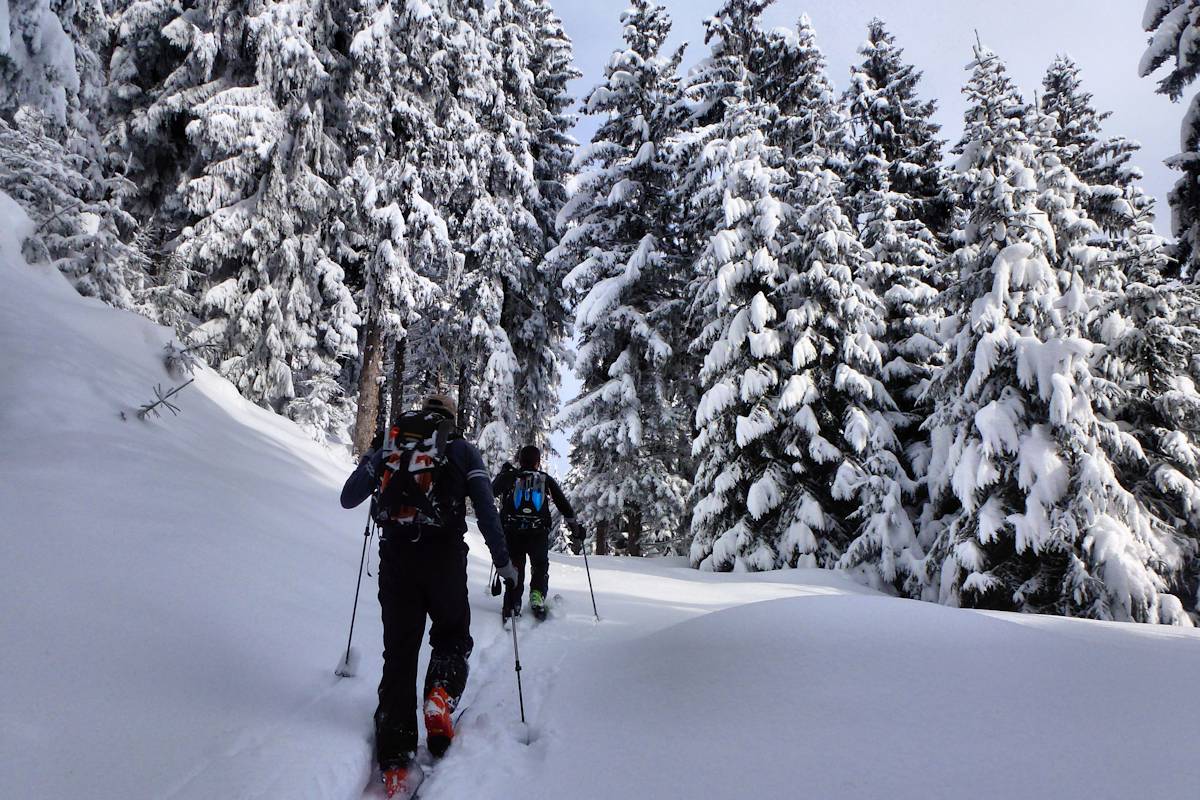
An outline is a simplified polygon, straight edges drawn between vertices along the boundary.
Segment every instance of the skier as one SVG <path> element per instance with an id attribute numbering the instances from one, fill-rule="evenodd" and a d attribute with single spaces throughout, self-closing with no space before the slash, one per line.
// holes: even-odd
<path id="1" fill-rule="evenodd" d="M 541 452 L 536 446 L 528 445 L 520 450 L 518 456 L 519 470 L 507 462 L 492 483 L 493 494 L 502 499 L 501 517 L 507 546 L 518 575 L 515 585 L 506 585 L 502 616 L 505 620 L 521 611 L 525 579 L 525 567 L 527 555 L 532 571 L 530 586 L 530 607 L 539 620 L 545 618 L 549 571 L 549 536 L 552 525 L 549 506 L 546 500 L 547 490 L 574 537 L 583 537 L 583 527 L 576 519 L 572 507 L 554 478 L 540 470 Z"/>
<path id="2" fill-rule="evenodd" d="M 373 494 L 372 513 L 380 527 L 378 577 L 384 641 L 384 663 L 375 716 L 375 749 L 388 797 L 408 795 L 422 778 L 414 762 L 417 747 L 416 688 L 419 655 L 427 616 L 431 619 L 430 640 L 432 652 L 425 678 L 423 707 L 429 751 L 438 758 L 447 750 L 454 735 L 452 714 L 464 691 L 472 646 L 467 586 L 466 503 L 468 495 L 498 574 L 508 587 L 515 587 L 519 577 L 509 558 L 488 477 L 478 449 L 455 431 L 456 403 L 446 395 L 430 395 L 419 410 L 403 414 L 383 444 L 364 457 L 341 491 L 342 507 L 356 507 Z"/>

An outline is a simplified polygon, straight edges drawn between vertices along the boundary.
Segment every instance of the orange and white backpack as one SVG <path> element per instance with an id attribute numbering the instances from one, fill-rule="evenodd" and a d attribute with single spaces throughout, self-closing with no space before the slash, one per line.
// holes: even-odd
<path id="1" fill-rule="evenodd" d="M 450 441 L 458 437 L 454 421 L 437 412 L 413 411 L 402 414 L 389 433 L 383 473 L 375 499 L 375 520 L 382 526 L 410 524 L 443 525 L 441 503 L 437 490 L 438 477 L 446 462 L 446 449 Z"/>

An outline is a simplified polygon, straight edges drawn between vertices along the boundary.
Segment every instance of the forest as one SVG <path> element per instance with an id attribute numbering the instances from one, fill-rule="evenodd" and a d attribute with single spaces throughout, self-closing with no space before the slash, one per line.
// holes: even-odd
<path id="1" fill-rule="evenodd" d="M 1181 102 L 1180 180 L 1163 208 L 1143 189 L 1136 142 L 1110 133 L 1079 66 L 1065 55 L 1048 65 L 1040 87 L 1018 87 L 985 41 L 958 43 L 974 56 L 961 81 L 968 106 L 960 141 L 943 140 L 920 76 L 883 20 L 864 21 L 863 45 L 845 90 L 836 90 L 810 19 L 768 30 L 759 21 L 770 0 L 723 0 L 690 50 L 666 48 L 672 20 L 653 0 L 631 0 L 603 80 L 576 99 L 573 45 L 549 0 L 0 0 L 0 187 L 37 225 L 22 245 L 28 261 L 56 266 L 81 293 L 174 329 L 178 358 L 208 364 L 249 400 L 296 422 L 322 445 L 359 455 L 396 414 L 434 390 L 458 399 L 458 426 L 496 470 L 523 444 L 546 446 L 552 430 L 569 432 L 571 470 L 564 483 L 590 532 L 589 553 L 682 554 L 700 571 L 836 568 L 883 592 L 957 606 L 1178 625 L 1200 623 L 1200 108 L 1190 87 L 1200 71 L 1200 0 L 1149 0 L 1143 21 L 1148 43 L 1140 67 L 1147 89 Z M 589 143 L 570 136 L 578 114 L 602 120 Z M 583 383 L 578 397 L 559 397 L 564 370 Z"/>

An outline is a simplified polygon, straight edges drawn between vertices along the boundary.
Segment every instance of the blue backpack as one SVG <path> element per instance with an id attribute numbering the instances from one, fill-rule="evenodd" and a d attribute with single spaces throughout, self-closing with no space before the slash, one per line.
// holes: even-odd
<path id="1" fill-rule="evenodd" d="M 518 520 L 531 523 L 542 523 L 549 512 L 546 503 L 546 475 L 539 471 L 522 471 L 515 480 L 504 507 L 504 517 L 513 521 Z"/>

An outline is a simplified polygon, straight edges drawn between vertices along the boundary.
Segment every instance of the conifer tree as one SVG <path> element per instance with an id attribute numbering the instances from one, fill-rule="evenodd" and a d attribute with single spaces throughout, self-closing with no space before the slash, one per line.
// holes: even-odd
<path id="1" fill-rule="evenodd" d="M 931 498 L 949 508 L 931 548 L 930 563 L 941 570 L 941 599 L 946 602 L 1123 620 L 1184 622 L 1180 602 L 1169 592 L 1185 564 L 1186 544 L 1120 483 L 1114 463 L 1137 453 L 1136 439 L 1105 416 L 1098 399 L 1111 387 L 1091 369 L 1095 344 L 1088 338 L 1086 322 L 1093 302 L 1087 273 L 1099 251 L 1084 244 L 1096 231 L 1079 204 L 1079 182 L 1049 144 L 1051 124 L 1023 102 L 998 56 L 979 47 L 966 92 L 970 103 L 957 181 L 972 216 L 955 255 L 959 278 L 946 297 L 958 311 L 951 323 L 950 361 L 937 375 L 930 390 L 937 409 L 928 424 L 932 439 Z"/>
<path id="2" fill-rule="evenodd" d="M 687 486 L 674 450 L 679 428 L 689 425 L 688 410 L 679 408 L 666 366 L 673 357 L 671 328 L 681 317 L 675 259 L 668 249 L 673 172 L 668 151 L 678 93 L 677 69 L 681 51 L 668 58 L 660 52 L 671 26 L 665 9 L 646 0 L 635 0 L 622 17 L 626 48 L 612 53 L 604 79 L 583 101 L 584 111 L 606 119 L 578 160 L 578 188 L 563 212 L 569 231 L 550 259 L 572 265 L 566 283 L 578 299 L 575 329 L 580 342 L 575 365 L 583 386 L 579 397 L 564 410 L 564 423 L 573 428 L 569 489 L 586 519 L 626 552 L 634 556 L 666 546 L 677 536 Z"/>
<path id="3" fill-rule="evenodd" d="M 916 219 L 940 240 L 945 241 L 950 219 L 949 199 L 941 160 L 944 143 L 939 137 L 940 126 L 934 121 L 937 105 L 933 100 L 923 101 L 918 97 L 917 86 L 924 75 L 904 59 L 904 52 L 880 19 L 873 19 L 868 26 L 868 37 L 858 51 L 863 60 L 851 70 L 850 86 L 844 99 L 850 113 L 854 144 L 846 190 L 856 217 L 866 211 L 869 200 L 852 201 L 878 189 L 876 174 L 884 171 L 890 191 L 906 198 L 911 208 L 907 219 Z"/>
<path id="4" fill-rule="evenodd" d="M 347 117 L 341 139 L 352 163 L 339 188 L 340 212 L 337 218 L 338 253 L 355 270 L 361 289 L 360 303 L 365 313 L 354 440 L 357 451 L 365 450 L 378 426 L 389 416 L 384 400 L 395 398 L 389 415 L 394 418 L 402 409 L 409 380 L 443 359 L 436 336 L 426 335 L 441 313 L 439 284 L 445 285 L 454 257 L 447 224 L 439 209 L 427 201 L 422 171 L 436 176 L 439 167 L 434 155 L 443 145 L 433 106 L 446 90 L 440 71 L 420 54 L 439 49 L 446 19 L 375 0 L 366 0 L 347 10 L 352 34 L 342 103 Z M 417 385 L 418 391 L 441 387 Z"/>
<path id="5" fill-rule="evenodd" d="M 526 273 L 539 231 L 526 201 L 534 184 L 527 132 L 509 112 L 510 90 L 506 90 L 495 21 L 498 9 L 486 13 L 481 2 L 451 3 L 444 39 L 451 100 L 443 111 L 449 146 L 443 155 L 446 171 L 433 188 L 450 226 L 451 240 L 462 259 L 445 287 L 458 313 L 446 326 L 453 339 L 450 382 L 458 386 L 460 423 L 466 433 L 477 438 L 487 464 L 494 469 L 513 455 L 515 445 L 517 365 L 505 315 L 506 290 Z M 524 53 L 509 66 L 526 88 L 530 83 Z M 509 29 L 506 34 L 519 44 L 521 34 Z"/>
<path id="6" fill-rule="evenodd" d="M 787 198 L 796 215 L 796 236 L 788 252 L 796 267 L 796 280 L 789 293 L 788 329 L 794 341 L 790 366 L 794 373 L 781 399 L 781 408 L 797 411 L 785 440 L 795 480 L 788 502 L 791 523 L 784 540 L 783 563 L 832 566 L 835 562 L 860 571 L 871 584 L 903 587 L 912 581 L 913 564 L 920 556 L 904 503 L 914 489 L 902 460 L 895 428 L 898 418 L 896 404 L 883 384 L 883 354 L 877 337 L 884 332 L 880 301 L 869 278 L 870 256 L 845 213 L 846 191 L 841 175 L 848 174 L 852 152 L 847 113 L 833 91 L 811 21 L 802 16 L 793 35 L 775 30 L 767 41 L 779 43 L 763 68 L 767 91 L 776 98 L 773 123 L 794 179 Z"/>
<path id="7" fill-rule="evenodd" d="M 932 410 L 922 397 L 930 376 L 941 360 L 937 329 L 942 313 L 937 301 L 938 268 L 942 255 L 938 238 L 925 222 L 944 226 L 949 219 L 942 171 L 938 163 L 941 144 L 931 119 L 935 105 L 918 101 L 915 89 L 921 73 L 903 62 L 901 50 L 879 20 L 872 20 L 860 52 L 864 62 L 851 70 L 851 85 L 845 98 L 855 132 L 849 177 L 846 184 L 847 203 L 857 211 L 858 227 L 869 257 L 857 276 L 883 304 L 882 329 L 877 336 L 883 359 L 882 379 L 896 410 L 887 416 L 898 437 L 904 472 L 888 467 L 896 478 L 889 501 L 903 507 L 912 502 L 909 476 L 920 476 L 926 455 L 918 425 Z M 921 552 L 911 522 L 896 510 L 891 529 L 871 534 L 852 547 L 842 563 L 848 567 L 862 564 L 873 584 L 889 584 L 911 593 L 919 593 Z"/>
<path id="8" fill-rule="evenodd" d="M 794 413 L 786 449 L 796 479 L 788 503 L 791 521 L 782 553 L 786 564 L 813 566 L 841 566 L 861 569 L 869 582 L 907 587 L 915 581 L 916 562 L 922 557 L 905 504 L 915 488 L 901 457 L 901 444 L 895 433 L 896 405 L 884 384 L 883 352 L 875 337 L 882 331 L 881 303 L 868 284 L 855 278 L 865 272 L 870 257 L 840 206 L 840 182 L 819 149 L 800 161 L 802 167 L 789 201 L 796 208 L 798 236 L 791 257 L 797 260 L 797 276 L 791 289 L 787 324 L 792 338 L 791 366 L 794 373 L 781 396 L 780 408 Z"/>
<path id="9" fill-rule="evenodd" d="M 690 70 L 683 83 L 677 114 L 680 131 L 672 145 L 673 168 L 677 176 L 677 188 L 673 195 L 674 215 L 678 221 L 672 232 L 683 266 L 682 272 L 690 276 L 685 295 L 691 300 L 683 325 L 679 326 L 671 343 L 680 374 L 692 378 L 699 374 L 705 347 L 696 345 L 704 325 L 716 312 L 701 295 L 703 284 L 711 278 L 697 268 L 712 235 L 723 224 L 724 216 L 719 197 L 704 192 L 717 177 L 710 173 L 712 163 L 705 153 L 707 145 L 722 133 L 720 126 L 731 106 L 743 101 L 735 96 L 753 53 L 760 49 L 763 35 L 757 20 L 772 0 L 728 0 L 715 15 L 704 22 L 709 54 Z M 697 385 L 691 406 L 697 406 L 700 389 Z"/>
<path id="10" fill-rule="evenodd" d="M 1112 113 L 1098 111 L 1094 106 L 1092 94 L 1083 89 L 1080 67 L 1068 56 L 1058 56 L 1044 76 L 1040 111 L 1054 120 L 1052 135 L 1062 160 L 1079 179 L 1088 185 L 1087 211 L 1107 235 L 1120 238 L 1122 232 L 1134 226 L 1138 216 L 1149 209 L 1151 201 L 1138 184 L 1143 174 L 1130 162 L 1139 148 L 1138 144 L 1120 136 L 1105 137 L 1102 124 Z"/>
<path id="11" fill-rule="evenodd" d="M 781 408 L 777 398 L 788 376 L 788 341 L 780 329 L 788 313 L 781 290 L 792 278 L 785 254 L 788 209 L 778 196 L 786 189 L 787 174 L 770 164 L 780 158 L 765 141 L 761 128 L 766 118 L 760 107 L 746 101 L 739 107 L 731 107 L 722 127 L 728 132 L 705 147 L 717 181 L 707 191 L 726 208 L 725 225 L 715 231 L 698 266 L 708 279 L 703 285 L 701 299 L 713 312 L 695 345 L 707 349 L 700 378 L 704 391 L 695 418 L 700 431 L 693 447 L 699 461 L 696 479 L 697 502 L 692 515 L 691 562 L 703 570 L 774 569 L 784 560 L 781 540 L 788 523 L 783 505 L 791 486 L 782 443 L 788 408 Z M 748 73 L 743 79 L 748 93 Z"/>
<path id="12" fill-rule="evenodd" d="M 0 122 L 4 122 L 0 187 L 22 204 L 38 225 L 35 236 L 37 252 L 29 255 L 55 264 L 81 292 L 126 309 L 138 307 L 137 293 L 144 280 L 145 261 L 135 234 L 136 224 L 121 205 L 132 186 L 106 170 L 106 156 L 97 128 L 104 107 L 101 86 L 104 79 L 99 52 L 109 34 L 109 21 L 98 0 L 32 1 L 12 5 L 0 27 Z"/>
<path id="13" fill-rule="evenodd" d="M 1135 234 L 1127 237 L 1117 265 L 1128 279 L 1119 291 L 1111 292 L 1097 315 L 1098 340 L 1103 343 L 1102 373 L 1122 389 L 1108 403 L 1109 413 L 1139 439 L 1140 457 L 1122 459 L 1117 465 L 1120 482 L 1156 517 L 1191 539 L 1184 548 L 1190 552 L 1191 564 L 1173 582 L 1172 589 L 1200 625 L 1200 396 L 1195 385 L 1194 354 L 1200 350 L 1200 298 L 1192 285 L 1163 277 L 1170 265 L 1169 244 L 1154 232 L 1151 219 L 1142 219 Z"/>
<path id="14" fill-rule="evenodd" d="M 690 278 L 685 296 L 689 298 L 688 313 L 672 347 L 687 364 L 687 374 L 701 375 L 696 391 L 706 396 L 715 382 L 706 378 L 701 370 L 713 340 L 720 335 L 720 293 L 715 291 L 718 263 L 712 248 L 713 238 L 725 226 L 724 183 L 736 183 L 736 177 L 721 172 L 733 164 L 731 142 L 737 135 L 750 133 L 738 129 L 734 118 L 760 125 L 763 109 L 748 114 L 749 93 L 752 89 L 747 65 L 763 36 L 757 21 L 769 3 L 756 0 L 727 0 L 714 16 L 704 21 L 709 54 L 690 70 L 683 89 L 681 131 L 674 149 L 675 170 L 678 176 L 677 204 L 682 220 L 675 237 Z M 721 440 L 702 434 L 709 422 L 702 399 L 697 396 L 695 426 L 701 432 L 691 443 L 697 471 L 690 502 L 692 564 L 698 566 L 710 558 L 715 540 L 738 518 L 737 499 L 711 498 L 722 457 L 732 453 L 732 433 L 720 418 Z M 783 175 L 772 171 L 773 179 L 782 183 Z M 738 493 L 744 507 L 745 486 Z M 767 151 L 757 146 L 756 157 Z M 727 322 L 732 312 L 722 316 Z"/>
<path id="15" fill-rule="evenodd" d="M 573 65 L 573 45 L 548 0 L 541 0 L 533 6 L 533 46 L 530 66 L 537 103 L 531 129 L 535 190 L 532 209 L 542 235 L 532 272 L 513 308 L 514 348 L 520 371 L 517 400 L 518 437 L 520 441 L 547 447 L 559 397 L 559 374 L 566 357 L 564 349 L 569 315 L 562 285 L 565 275 L 556 261 L 545 258 L 558 242 L 558 216 L 568 196 L 565 185 L 576 144 L 569 132 L 576 118 L 567 111 L 573 101 L 567 89 L 568 82 L 582 75 Z"/>
<path id="16" fill-rule="evenodd" d="M 825 58 L 817 42 L 816 32 L 808 16 L 803 14 L 794 29 L 775 28 L 766 33 L 749 60 L 755 76 L 756 89 L 767 106 L 770 119 L 767 127 L 769 140 L 778 146 L 789 172 L 796 173 L 802 169 L 797 163 L 819 150 L 823 157 L 823 164 L 843 178 L 848 174 L 851 145 L 846 110 L 840 102 L 828 77 Z"/>
<path id="17" fill-rule="evenodd" d="M 762 76 L 743 71 L 743 83 L 734 83 L 718 133 L 706 149 L 714 160 L 707 170 L 725 179 L 699 201 L 719 199 L 724 218 L 699 265 L 698 307 L 715 310 L 696 343 L 708 349 L 701 377 L 705 391 L 698 412 L 696 506 L 693 515 L 692 563 L 711 569 L 766 569 L 781 566 L 834 566 L 857 527 L 864 541 L 907 519 L 901 501 L 910 484 L 895 454 L 897 444 L 887 413 L 892 404 L 880 379 L 881 355 L 873 337 L 879 326 L 878 300 L 854 279 L 866 262 L 866 253 L 839 205 L 841 182 L 835 171 L 844 159 L 845 119 L 824 73 L 824 62 L 806 18 L 794 38 L 779 32 L 768 35 Z M 764 88 L 767 78 L 792 87 L 790 93 Z M 732 55 L 726 63 L 734 76 L 741 60 Z M 853 509 L 860 509 L 861 519 L 848 524 Z"/>
<path id="18" fill-rule="evenodd" d="M 283 412 L 291 406 L 298 417 L 330 419 L 331 428 L 341 427 L 347 409 L 330 384 L 342 371 L 344 361 L 355 354 L 357 314 L 341 268 L 327 256 L 324 226 L 332 195 L 331 179 L 340 170 L 341 154 L 327 130 L 325 92 L 333 60 L 328 48 L 328 20 L 306 1 L 266 3 L 244 21 L 250 50 L 242 53 L 243 61 L 226 64 L 223 87 L 196 108 L 186 131 L 204 167 L 184 187 L 185 202 L 196 221 L 182 232 L 179 253 L 209 278 L 202 309 L 207 319 L 198 336 L 216 346 L 219 369 L 250 399 Z"/>
<path id="19" fill-rule="evenodd" d="M 25 246 L 27 259 L 54 265 L 67 277 L 81 294 L 99 298 L 119 308 L 135 308 L 138 304 L 136 293 L 143 279 L 145 266 L 143 253 L 125 232 L 134 227 L 134 221 L 106 196 L 106 190 L 120 181 L 97 176 L 98 163 L 75 153 L 61 142 L 62 130 L 41 110 L 27 106 L 16 113 L 12 124 L 0 118 L 0 189 L 19 203 L 38 225 Z"/>
<path id="20" fill-rule="evenodd" d="M 30 107 L 41 110 L 49 119 L 49 123 L 65 129 L 70 124 L 74 104 L 78 98 L 81 86 L 75 43 L 68 31 L 71 26 L 71 8 L 59 10 L 51 0 L 33 0 L 5 7 L 4 25 L 0 30 L 0 118 L 12 124 L 19 109 Z"/>
<path id="21" fill-rule="evenodd" d="M 721 206 L 698 203 L 693 200 L 704 188 L 709 178 L 703 166 L 705 145 L 721 132 L 719 126 L 725 118 L 730 105 L 742 102 L 735 94 L 743 89 L 741 82 L 753 54 L 761 48 L 763 34 L 758 24 L 759 17 L 772 0 L 726 0 L 719 11 L 705 22 L 705 41 L 710 47 L 710 53 L 690 70 L 685 81 L 680 106 L 685 113 L 681 122 L 682 130 L 675 147 L 676 170 L 680 175 L 679 197 L 686 199 L 680 203 L 685 219 L 678 232 L 682 253 L 694 262 L 707 247 L 709 235 L 722 220 Z M 689 338 L 694 338 L 694 331 L 689 331 Z"/>
<path id="22" fill-rule="evenodd" d="M 1148 77 L 1170 62 L 1168 70 L 1158 83 L 1157 92 L 1176 102 L 1182 99 L 1185 91 L 1200 73 L 1200 38 L 1194 34 L 1200 23 L 1200 0 L 1147 0 L 1143 21 L 1143 28 L 1152 35 L 1139 66 L 1139 75 Z M 1169 201 L 1173 214 L 1172 231 L 1178 239 L 1177 260 L 1181 273 L 1194 283 L 1200 276 L 1200 139 L 1200 94 L 1191 100 L 1182 125 L 1180 153 L 1168 159 L 1167 164 L 1183 174 L 1170 194 Z"/>

